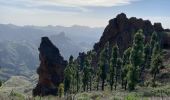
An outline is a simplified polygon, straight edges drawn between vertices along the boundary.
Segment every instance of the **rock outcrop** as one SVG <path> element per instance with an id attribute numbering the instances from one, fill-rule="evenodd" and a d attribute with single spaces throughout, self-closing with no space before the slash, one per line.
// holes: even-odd
<path id="1" fill-rule="evenodd" d="M 67 64 L 67 63 L 60 54 L 60 53 L 57 47 L 53 45 L 51 41 L 50 41 L 48 37 L 42 37 L 41 42 L 39 49 L 40 54 L 39 52 L 40 65 L 38 69 L 37 68 L 37 72 L 39 76 L 38 84 L 36 86 L 33 90 L 33 96 L 37 96 L 37 95 L 41 96 L 50 95 L 57 95 L 57 88 L 59 85 L 59 84 L 63 82 L 64 78 L 64 70 Z"/>
<path id="2" fill-rule="evenodd" d="M 148 20 L 138 19 L 134 17 L 129 18 L 128 19 L 124 13 L 120 13 L 122 14 L 117 15 L 117 17 L 113 19 L 110 20 L 109 23 L 105 29 L 103 34 L 99 42 L 94 45 L 94 50 L 98 52 L 100 52 L 101 48 L 103 48 L 106 42 L 108 42 L 112 44 L 113 45 L 117 43 L 118 46 L 120 50 L 120 54 L 122 54 L 124 50 L 128 48 L 132 44 L 133 40 L 134 33 L 135 33 L 140 29 L 142 29 L 144 33 L 146 41 L 147 43 L 150 39 L 151 35 L 154 31 L 158 32 L 161 38 L 161 42 L 163 46 L 170 47 L 170 42 L 167 43 L 168 40 L 170 40 L 170 37 L 165 36 L 163 32 L 164 32 L 164 28 L 163 30 L 161 23 L 154 23 L 154 25 Z M 164 39 L 165 38 L 167 39 Z"/>

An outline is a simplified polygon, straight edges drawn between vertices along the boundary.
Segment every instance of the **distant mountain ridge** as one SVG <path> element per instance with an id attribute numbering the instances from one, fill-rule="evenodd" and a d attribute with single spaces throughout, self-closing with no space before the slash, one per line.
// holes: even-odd
<path id="1" fill-rule="evenodd" d="M 60 26 L 50 26 L 52 25 L 46 26 L 18 26 L 11 24 L 0 24 L 0 35 L 1 35 L 0 39 L 2 38 L 8 40 L 25 40 L 23 39 L 28 40 L 31 36 L 31 38 L 35 39 L 39 38 L 43 36 L 48 36 L 61 33 L 62 32 L 64 32 L 66 35 L 67 36 L 73 40 L 77 41 L 78 42 L 83 42 L 87 40 L 85 39 L 90 39 L 86 42 L 92 42 L 97 41 L 99 37 L 100 37 L 102 33 L 104 28 L 102 27 L 97 28 L 93 28 L 86 26 L 82 26 L 76 25 L 68 27 Z M 10 36 L 6 37 L 7 33 Z M 18 36 L 20 37 L 15 37 Z"/>
<path id="2" fill-rule="evenodd" d="M 92 40 L 97 40 L 99 34 L 102 33 L 102 28 L 92 28 L 84 26 L 78 26 L 78 25 L 70 27 L 58 26 L 46 26 L 42 27 L 38 26 L 18 26 L 10 24 L 0 24 L 0 68 L 1 66 L 0 73 L 0 78 L 5 80 L 9 78 L 10 76 L 17 75 L 30 76 L 30 73 L 35 75 L 35 71 L 39 63 L 38 52 L 37 46 L 38 47 L 39 46 L 41 37 L 46 36 L 48 36 L 53 43 L 58 47 L 61 53 L 64 57 L 64 59 L 68 59 L 70 55 L 77 56 L 78 56 L 78 52 L 81 52 L 89 50 L 92 46 L 95 41 Z M 81 34 L 77 35 L 77 34 L 81 32 Z M 80 35 L 83 34 L 85 35 Z"/>

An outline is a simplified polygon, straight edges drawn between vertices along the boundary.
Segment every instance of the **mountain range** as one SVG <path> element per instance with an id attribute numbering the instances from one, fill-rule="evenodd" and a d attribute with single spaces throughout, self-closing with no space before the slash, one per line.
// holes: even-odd
<path id="1" fill-rule="evenodd" d="M 44 36 L 48 36 L 52 41 L 59 49 L 61 53 L 64 57 L 64 59 L 68 60 L 69 56 L 72 55 L 76 58 L 78 56 L 78 52 L 85 52 L 89 50 L 93 47 L 93 45 L 99 38 L 104 28 L 92 28 L 85 26 L 81 26 L 75 25 L 70 27 L 58 26 L 18 26 L 11 24 L 0 24 L 0 67 L 1 69 L 0 74 L 0 78 L 4 80 L 8 79 L 10 77 L 15 75 L 30 76 L 30 74 L 33 74 L 37 71 L 35 71 L 39 64 L 38 51 L 38 47 L 40 43 L 40 38 Z"/>

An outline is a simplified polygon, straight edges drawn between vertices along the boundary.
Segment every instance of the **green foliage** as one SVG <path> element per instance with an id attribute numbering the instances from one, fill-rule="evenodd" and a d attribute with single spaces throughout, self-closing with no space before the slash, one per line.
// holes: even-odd
<path id="1" fill-rule="evenodd" d="M 150 44 L 151 54 L 152 54 L 153 49 L 156 43 L 157 41 L 158 43 L 159 38 L 158 40 L 158 36 L 156 32 L 153 32 L 151 38 Z"/>
<path id="2" fill-rule="evenodd" d="M 151 56 L 150 52 L 151 54 L 151 52 L 149 43 L 147 43 L 144 48 L 144 55 L 145 53 L 144 60 L 144 67 L 149 68 L 150 68 Z"/>
<path id="3" fill-rule="evenodd" d="M 121 78 L 122 82 L 122 89 L 123 87 L 126 91 L 127 82 L 127 78 L 128 70 L 130 68 L 128 68 L 130 64 L 130 60 L 129 59 L 131 51 L 131 48 L 130 47 L 124 51 L 123 56 L 122 66 L 121 71 L 121 76 L 122 80 Z"/>
<path id="4" fill-rule="evenodd" d="M 156 32 L 153 33 L 151 38 L 150 43 L 145 44 L 145 40 L 142 29 L 141 31 L 140 29 L 134 36 L 134 38 L 132 46 L 128 48 L 124 51 L 123 55 L 119 55 L 119 49 L 117 45 L 114 45 L 112 48 L 109 44 L 109 42 L 106 43 L 104 47 L 100 52 L 96 53 L 93 51 L 88 51 L 87 53 L 81 54 L 84 55 L 75 60 L 74 61 L 72 55 L 69 60 L 69 63 L 64 72 L 65 77 L 64 82 L 64 87 L 66 92 L 70 91 L 70 93 L 75 93 L 75 85 L 76 87 L 78 92 L 82 90 L 87 91 L 92 90 L 95 88 L 100 89 L 97 87 L 101 86 L 101 90 L 104 91 L 106 85 L 106 90 L 108 89 L 107 88 L 108 83 L 113 91 L 113 85 L 115 89 L 115 90 L 119 87 L 119 83 L 121 82 L 122 88 L 126 90 L 127 86 L 130 92 L 131 91 L 135 89 L 137 85 L 139 85 L 138 89 L 141 86 L 147 86 L 148 89 L 150 85 L 158 85 L 155 81 L 156 74 L 158 74 L 161 66 L 162 66 L 162 51 L 160 47 L 159 40 Z M 144 80 L 143 75 L 145 68 L 150 69 L 151 73 L 153 77 L 152 82 L 148 80 L 147 82 Z M 139 96 L 135 95 L 128 95 L 125 100 L 139 100 Z M 88 99 L 91 97 L 86 96 L 82 96 L 78 99 Z M 150 95 L 148 91 L 146 91 L 147 94 Z M 95 96 L 93 96 L 93 98 L 98 98 Z M 120 99 L 118 98 L 113 98 L 116 99 Z"/>
<path id="5" fill-rule="evenodd" d="M 77 97 L 77 100 L 90 100 L 90 98 L 89 94 L 85 93 L 82 94 Z"/>
<path id="6" fill-rule="evenodd" d="M 88 66 L 87 66 L 89 63 L 86 59 L 86 65 L 85 67 L 84 65 L 83 74 L 83 80 L 82 78 L 83 85 L 84 92 L 86 89 L 86 86 L 88 91 L 88 87 L 89 75 L 90 75 L 89 72 L 90 70 Z"/>
<path id="7" fill-rule="evenodd" d="M 121 98 L 116 96 L 111 100 L 121 100 Z"/>
<path id="8" fill-rule="evenodd" d="M 24 100 L 25 98 L 25 96 L 19 93 L 15 92 L 13 90 L 11 91 L 9 96 L 14 99 L 14 98 L 18 100 Z"/>
<path id="9" fill-rule="evenodd" d="M 144 37 L 143 32 L 144 31 L 140 30 L 135 34 L 133 43 L 130 57 L 131 64 L 135 67 L 140 67 L 144 60 Z"/>
<path id="10" fill-rule="evenodd" d="M 92 57 L 95 56 L 95 52 L 91 51 L 87 53 L 89 54 L 88 55 L 89 65 L 90 63 L 89 68 L 89 79 L 90 91 L 92 90 L 92 81 L 93 83 L 92 79 L 94 76 L 94 71 L 92 67 L 92 59 L 93 61 Z"/>
<path id="11" fill-rule="evenodd" d="M 73 72 L 74 74 L 73 69 L 73 56 L 70 56 L 69 63 L 65 69 L 64 72 L 64 86 L 65 92 L 68 92 L 70 90 L 71 84 L 73 80 Z"/>
<path id="12" fill-rule="evenodd" d="M 125 98 L 125 100 L 140 100 L 140 97 L 135 94 L 128 94 Z"/>
<path id="13" fill-rule="evenodd" d="M 138 73 L 136 69 L 135 69 L 130 63 L 128 67 L 129 69 L 127 76 L 128 80 L 127 79 L 128 83 L 128 89 L 131 90 L 129 91 L 134 90 L 138 80 L 137 81 L 138 76 L 137 78 Z"/>
<path id="14" fill-rule="evenodd" d="M 135 34 L 133 43 L 130 56 L 130 65 L 128 73 L 128 86 L 129 90 L 134 90 L 139 78 L 139 74 L 141 67 L 142 63 L 143 65 L 144 57 L 144 37 L 143 32 L 144 31 L 140 30 Z"/>
<path id="15" fill-rule="evenodd" d="M 75 69 L 76 75 L 75 74 L 76 84 L 76 88 L 77 92 L 78 92 L 80 88 L 80 83 L 81 85 L 80 80 L 81 82 L 80 77 L 81 79 L 79 72 L 80 72 L 79 69 L 80 71 L 80 66 L 78 62 L 79 61 L 75 61 L 75 67 L 76 65 Z"/>
<path id="16" fill-rule="evenodd" d="M 118 80 L 121 78 L 119 77 L 121 74 L 121 70 L 122 64 L 122 60 L 123 59 L 119 58 L 117 59 L 117 63 L 115 71 L 115 89 L 116 91 Z"/>
<path id="17" fill-rule="evenodd" d="M 155 87 L 155 84 L 156 74 L 158 74 L 160 69 L 162 65 L 162 57 L 161 50 L 159 44 L 160 43 L 156 43 L 153 49 L 151 59 L 151 73 L 153 77 L 152 81 L 153 83 L 153 87 Z"/>
<path id="18" fill-rule="evenodd" d="M 117 66 L 118 53 L 118 49 L 119 50 L 117 45 L 115 45 L 112 49 L 111 59 L 110 64 L 110 75 L 109 73 L 110 77 L 109 80 L 110 80 L 110 84 L 111 90 L 113 89 L 114 79 L 116 73 L 115 73 Z"/>
<path id="19" fill-rule="evenodd" d="M 104 48 L 101 52 L 100 55 L 100 59 L 99 63 L 100 69 L 101 71 L 100 76 L 102 80 L 102 90 L 104 90 L 104 86 L 107 74 L 106 71 L 107 73 L 107 68 L 109 65 L 109 59 L 108 61 L 109 55 L 109 43 L 107 43 Z"/>
<path id="20" fill-rule="evenodd" d="M 64 95 L 64 84 L 62 83 L 60 83 L 58 89 L 58 93 L 59 97 L 65 96 Z"/>

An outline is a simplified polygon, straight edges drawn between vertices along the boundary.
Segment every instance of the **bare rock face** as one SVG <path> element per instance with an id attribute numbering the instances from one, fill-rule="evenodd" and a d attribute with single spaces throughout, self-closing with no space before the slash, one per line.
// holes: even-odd
<path id="1" fill-rule="evenodd" d="M 57 47 L 53 45 L 51 41 L 50 41 L 48 37 L 42 37 L 41 42 L 39 49 L 40 55 L 39 53 L 40 64 L 39 69 L 38 67 L 37 72 L 39 76 L 39 80 L 37 85 L 33 90 L 33 96 L 37 96 L 37 95 L 41 96 L 50 95 L 57 95 L 57 88 L 59 85 L 59 84 L 63 82 L 64 78 L 64 70 L 66 66 L 67 63 L 60 54 L 60 53 Z"/>
<path id="2" fill-rule="evenodd" d="M 144 33 L 145 37 L 145 42 L 149 42 L 150 38 L 151 38 L 151 34 L 155 31 L 159 33 L 162 45 L 164 46 L 165 45 L 170 47 L 170 43 L 169 42 L 167 43 L 168 40 L 170 40 L 170 38 L 167 38 L 164 34 L 163 36 L 164 29 L 162 27 L 161 23 L 155 23 L 153 26 L 149 20 L 138 19 L 134 17 L 129 18 L 128 19 L 124 13 L 120 13 L 122 14 L 117 15 L 117 17 L 113 19 L 110 20 L 109 23 L 105 29 L 103 34 L 99 42 L 94 45 L 94 50 L 98 52 L 104 47 L 105 43 L 109 42 L 112 46 L 113 45 L 117 43 L 117 44 L 120 50 L 120 54 L 122 55 L 124 50 L 128 48 L 128 47 L 132 45 L 133 39 L 134 34 L 140 29 L 142 29 Z M 166 40 L 163 39 L 166 38 Z"/>

